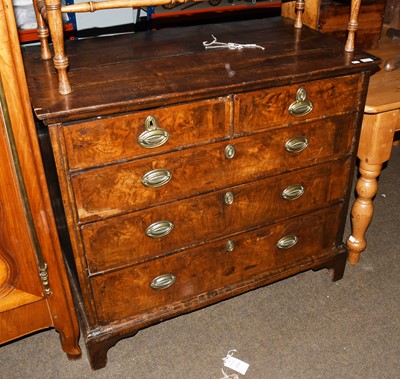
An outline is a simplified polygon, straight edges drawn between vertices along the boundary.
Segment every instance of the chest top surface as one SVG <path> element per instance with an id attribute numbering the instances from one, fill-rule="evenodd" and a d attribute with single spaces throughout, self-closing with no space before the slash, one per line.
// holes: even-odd
<path id="1" fill-rule="evenodd" d="M 75 120 L 110 114 L 187 102 L 209 97 L 225 96 L 229 94 L 304 82 L 312 80 L 372 70 L 379 63 L 377 58 L 363 52 L 345 53 L 342 43 L 308 28 L 294 29 L 292 20 L 279 17 L 266 19 L 176 28 L 118 36 L 97 38 L 67 42 L 66 48 L 70 61 L 70 79 L 74 84 L 72 94 L 59 95 L 57 76 L 51 61 L 41 61 L 39 47 L 24 47 L 24 58 L 32 104 L 36 115 L 47 123 Z M 264 49 L 247 48 L 242 50 L 220 49 L 205 49 L 203 42 L 213 40 L 212 34 L 221 42 L 261 45 Z"/>

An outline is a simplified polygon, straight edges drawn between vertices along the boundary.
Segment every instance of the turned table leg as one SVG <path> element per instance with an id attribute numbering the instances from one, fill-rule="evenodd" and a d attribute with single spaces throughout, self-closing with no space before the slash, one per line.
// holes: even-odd
<path id="1" fill-rule="evenodd" d="M 377 192 L 378 186 L 377 177 L 380 175 L 382 164 L 374 165 L 370 165 L 362 161 L 361 160 L 359 170 L 361 176 L 357 182 L 356 189 L 357 197 L 351 212 L 352 233 L 347 240 L 347 244 L 349 251 L 348 262 L 353 265 L 358 263 L 361 252 L 365 250 L 367 242 L 366 243 L 365 234 L 373 216 L 373 199 Z"/>
<path id="2" fill-rule="evenodd" d="M 71 92 L 71 88 L 67 73 L 68 63 L 68 59 L 64 51 L 64 34 L 60 0 L 45 0 L 49 28 L 53 44 L 54 54 L 54 65 L 58 72 L 59 88 L 59 92 L 62 94 L 67 94 Z"/>
<path id="3" fill-rule="evenodd" d="M 354 50 L 354 44 L 356 31 L 358 30 L 358 18 L 361 2 L 361 0 L 352 0 L 351 2 L 350 19 L 348 25 L 348 34 L 346 43 L 345 47 L 345 51 L 349 52 L 353 52 Z"/>
<path id="4" fill-rule="evenodd" d="M 33 4 L 36 18 L 38 27 L 37 28 L 37 34 L 40 41 L 41 49 L 41 58 L 44 60 L 48 60 L 52 57 L 48 42 L 49 32 L 48 28 L 43 18 L 42 14 L 43 8 L 39 10 L 38 6 L 38 2 L 42 1 L 40 0 L 33 0 Z"/>
<path id="5" fill-rule="evenodd" d="M 302 16 L 305 8 L 305 1 L 303 0 L 296 0 L 295 5 L 296 18 L 295 20 L 294 27 L 297 28 L 302 28 L 303 24 L 302 20 Z"/>
<path id="6" fill-rule="evenodd" d="M 347 238 L 347 246 L 349 250 L 348 262 L 353 265 L 358 264 L 361 252 L 365 250 L 367 243 L 365 236 L 366 231 L 372 219 L 373 213 L 373 199 L 377 192 L 378 188 L 378 183 L 377 179 L 381 172 L 383 162 L 389 161 L 395 131 L 398 121 L 399 111 L 396 110 L 373 114 L 365 114 L 362 127 L 358 152 L 360 163 L 359 171 L 361 176 L 356 185 L 357 198 L 352 208 L 351 213 L 352 234 Z"/>

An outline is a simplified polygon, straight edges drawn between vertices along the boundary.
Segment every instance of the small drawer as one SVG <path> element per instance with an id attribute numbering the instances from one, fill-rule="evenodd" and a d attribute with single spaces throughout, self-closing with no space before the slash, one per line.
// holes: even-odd
<path id="1" fill-rule="evenodd" d="M 177 106 L 153 109 L 132 114 L 101 119 L 65 126 L 63 130 L 69 166 L 70 170 L 80 170 L 112 163 L 118 161 L 123 161 L 173 150 L 179 148 L 194 145 L 225 138 L 229 135 L 230 111 L 230 101 L 226 98 L 217 99 Z"/>
<path id="2" fill-rule="evenodd" d="M 103 275 L 94 276 L 90 278 L 99 324 L 130 318 L 134 311 L 135 317 L 141 318 L 146 313 L 156 311 L 164 316 L 184 301 L 190 301 L 193 305 L 212 296 L 217 302 L 228 286 L 230 290 L 243 288 L 248 281 L 264 280 L 281 272 L 299 267 L 310 259 L 329 254 L 338 243 L 337 236 L 342 208 L 337 206 L 246 233 L 232 236 L 195 248 L 128 268 Z"/>
<path id="3" fill-rule="evenodd" d="M 312 82 L 236 95 L 234 101 L 235 111 L 234 126 L 236 134 L 246 133 L 258 130 L 275 128 L 280 125 L 286 125 L 312 119 L 357 111 L 362 83 L 359 75 L 341 77 L 321 80 Z"/>
<path id="4" fill-rule="evenodd" d="M 170 252 L 197 245 L 206 240 L 212 240 L 227 234 L 235 233 L 264 224 L 324 207 L 343 199 L 350 170 L 350 160 L 342 160 L 317 166 L 262 180 L 195 197 L 123 216 L 82 226 L 82 235 L 90 274 L 138 262 Z"/>
<path id="5" fill-rule="evenodd" d="M 93 221 L 189 197 L 277 174 L 313 165 L 346 156 L 351 148 L 355 125 L 352 115 L 344 115 L 329 119 L 296 125 L 290 128 L 286 128 L 193 148 L 140 160 L 75 174 L 71 178 L 76 201 L 79 220 L 83 222 Z M 289 150 L 288 144 L 292 145 Z"/>

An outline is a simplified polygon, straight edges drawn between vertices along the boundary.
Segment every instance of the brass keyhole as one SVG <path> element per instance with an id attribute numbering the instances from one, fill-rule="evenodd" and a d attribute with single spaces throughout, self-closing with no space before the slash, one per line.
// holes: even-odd
<path id="1" fill-rule="evenodd" d="M 232 192 L 227 192 L 224 196 L 224 201 L 226 205 L 231 205 L 234 201 L 234 196 Z"/>
<path id="2" fill-rule="evenodd" d="M 236 153 L 235 147 L 232 145 L 230 144 L 226 146 L 225 151 L 225 157 L 228 159 L 233 159 Z"/>

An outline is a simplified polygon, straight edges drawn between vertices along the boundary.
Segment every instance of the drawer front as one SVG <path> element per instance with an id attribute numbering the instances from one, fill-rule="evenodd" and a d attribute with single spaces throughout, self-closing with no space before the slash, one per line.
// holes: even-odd
<path id="1" fill-rule="evenodd" d="M 337 233 L 341 210 L 340 205 L 323 211 L 293 219 L 285 223 L 280 223 L 248 233 L 234 236 L 229 239 L 219 240 L 210 244 L 104 275 L 95 276 L 90 279 L 96 308 L 100 323 L 106 323 L 134 316 L 138 317 L 145 312 L 164 311 L 180 305 L 184 301 L 200 301 L 201 296 L 210 297 L 222 291 L 225 286 L 238 286 L 245 281 L 270 276 L 299 265 L 312 256 L 329 253 L 337 243 Z M 153 290 L 152 284 L 159 288 Z M 213 290 L 213 295 L 207 295 Z"/>
<path id="2" fill-rule="evenodd" d="M 99 166 L 112 163 L 169 151 L 182 147 L 203 143 L 224 138 L 229 135 L 230 113 L 230 102 L 227 97 L 185 105 L 169 107 L 150 110 L 117 117 L 108 118 L 66 126 L 63 130 L 70 169 L 76 170 Z"/>
<path id="3" fill-rule="evenodd" d="M 206 241 L 285 218 L 320 208 L 339 201 L 345 196 L 346 186 L 350 170 L 350 160 L 325 163 L 318 166 L 238 186 L 192 198 L 100 222 L 87 224 L 82 227 L 82 234 L 90 273 L 107 270 L 153 257 L 199 244 Z"/>
<path id="4" fill-rule="evenodd" d="M 104 168 L 73 175 L 71 179 L 76 199 L 78 215 L 81 222 L 92 221 L 142 209 L 152 206 L 215 190 L 287 171 L 320 163 L 336 157 L 346 155 L 351 148 L 354 126 L 353 116 L 347 115 L 324 120 L 298 125 L 282 129 L 204 146 Z M 302 151 L 296 154 L 287 150 L 287 143 L 298 138 L 305 139 L 307 143 Z M 143 184 L 143 179 L 159 184 L 150 188 Z M 235 150 L 233 156 L 228 155 L 231 151 Z"/>
<path id="5" fill-rule="evenodd" d="M 255 130 L 268 129 L 283 125 L 299 122 L 306 120 L 330 116 L 336 114 L 340 114 L 357 111 L 362 82 L 359 75 L 354 75 L 338 78 L 328 79 L 284 87 L 259 91 L 251 93 L 241 94 L 235 96 L 235 133 L 251 132 Z"/>

